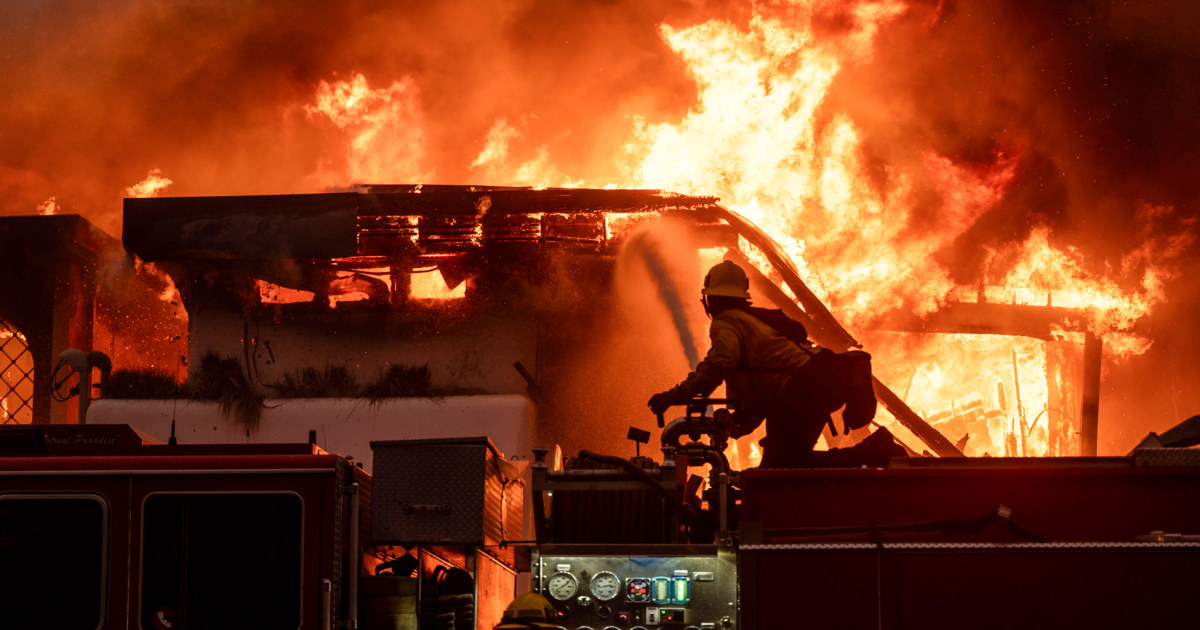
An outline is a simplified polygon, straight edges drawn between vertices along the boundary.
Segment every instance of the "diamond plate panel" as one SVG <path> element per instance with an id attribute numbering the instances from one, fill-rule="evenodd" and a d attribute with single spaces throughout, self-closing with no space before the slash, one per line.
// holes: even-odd
<path id="1" fill-rule="evenodd" d="M 1162 467 L 1195 467 L 1200 466 L 1200 449 L 1192 448 L 1138 448 L 1133 451 L 1135 465 L 1139 466 Z"/>
<path id="2" fill-rule="evenodd" d="M 373 493 L 371 509 L 371 539 L 374 544 L 443 544 L 479 546 L 499 543 L 501 532 L 500 511 L 494 508 L 501 504 L 503 489 L 501 467 L 496 448 L 485 438 L 469 438 L 457 440 L 410 440 L 373 442 Z"/>

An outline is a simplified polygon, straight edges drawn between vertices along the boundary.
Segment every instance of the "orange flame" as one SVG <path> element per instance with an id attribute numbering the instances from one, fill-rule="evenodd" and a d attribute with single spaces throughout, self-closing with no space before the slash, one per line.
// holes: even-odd
<path id="1" fill-rule="evenodd" d="M 57 214 L 59 210 L 59 206 L 55 197 L 51 197 L 37 206 L 37 211 L 39 215 L 48 216 Z"/>
<path id="2" fill-rule="evenodd" d="M 433 174 L 424 164 L 425 150 L 424 117 L 419 107 L 419 90 L 413 78 L 406 77 L 384 88 L 371 89 L 362 73 L 348 80 L 331 83 L 324 81 L 319 83 L 315 105 L 308 105 L 304 108 L 309 117 L 325 117 L 340 129 L 351 134 L 346 172 L 352 183 L 366 183 L 402 181 L 419 182 L 429 179 Z M 331 185 L 343 185 L 346 181 L 339 175 L 326 175 Z"/>
<path id="3" fill-rule="evenodd" d="M 411 277 L 411 297 L 415 299 L 445 300 L 462 299 L 465 295 L 466 283 L 461 283 L 452 289 L 448 285 L 440 271 L 435 269 L 428 273 L 414 273 Z"/>
<path id="4" fill-rule="evenodd" d="M 160 169 L 152 169 L 144 180 L 132 186 L 125 188 L 125 193 L 128 197 L 141 198 L 147 198 L 156 197 L 173 183 L 170 179 L 162 175 Z"/>
<path id="5" fill-rule="evenodd" d="M 869 342 L 878 370 L 910 405 L 972 454 L 1061 455 L 1077 449 L 1078 393 L 1071 385 L 1078 370 L 1080 333 L 1061 331 L 1053 341 L 972 335 L 915 336 L 872 334 L 868 327 L 878 315 L 899 310 L 926 316 L 951 303 L 975 300 L 1086 309 L 1089 331 L 1102 337 L 1109 356 L 1144 353 L 1150 342 L 1136 333 L 1137 323 L 1161 302 L 1164 282 L 1178 272 L 1170 267 L 1195 242 L 1191 234 L 1158 235 L 1152 226 L 1173 209 L 1148 205 L 1138 211 L 1142 246 L 1127 255 L 1120 268 L 1098 274 L 1079 251 L 1056 245 L 1049 228 L 1033 228 L 1024 241 L 990 252 L 997 268 L 984 270 L 974 286 L 960 287 L 938 258 L 1003 201 L 1023 164 L 1021 147 L 1007 146 L 966 164 L 931 147 L 917 147 L 918 160 L 905 164 L 869 165 L 863 128 L 826 98 L 843 68 L 871 60 L 878 32 L 909 9 L 895 0 L 848 2 L 819 1 L 757 5 L 743 24 L 718 19 L 687 27 L 659 26 L 661 38 L 685 63 L 697 86 L 697 101 L 678 121 L 653 123 L 634 115 L 633 133 L 620 144 L 628 178 L 617 185 L 714 196 L 767 231 L 793 259 L 803 279 L 848 328 Z M 421 166 L 423 143 L 417 87 L 408 77 L 382 90 L 371 90 L 361 74 L 347 82 L 322 83 L 309 116 L 322 115 L 353 135 L 347 172 L 354 182 L 368 177 L 410 181 L 430 176 Z M 492 183 L 612 186 L 559 172 L 544 145 L 521 159 L 514 145 L 531 134 L 536 117 L 495 119 L 470 169 Z M 915 439 L 881 412 L 879 419 L 918 447 Z M 744 243 L 741 248 L 757 265 L 761 260 Z M 401 152 L 384 140 L 397 135 Z M 817 28 L 821 21 L 838 23 L 838 28 Z"/>
<path id="6" fill-rule="evenodd" d="M 965 166 L 929 148 L 915 170 L 891 172 L 891 188 L 874 184 L 863 162 L 861 131 L 846 114 L 819 115 L 826 95 L 842 64 L 869 57 L 877 30 L 905 10 L 901 3 L 864 3 L 851 10 L 853 27 L 840 37 L 816 38 L 810 22 L 754 16 L 746 30 L 720 20 L 685 29 L 661 28 L 664 39 L 687 62 L 699 86 L 699 102 L 679 124 L 640 125 L 639 138 L 644 154 L 637 171 L 638 185 L 721 196 L 722 202 L 763 227 L 787 250 L 812 288 L 851 329 L 867 324 L 873 316 L 901 308 L 922 316 L 964 296 L 933 255 L 959 238 L 1003 198 L 1020 165 L 1020 153 L 995 152 L 990 163 Z M 1022 455 L 1070 454 L 1079 441 L 1067 426 L 1078 421 L 1077 394 L 1065 387 L 1061 363 L 1080 360 L 1074 355 L 1049 361 L 1048 352 L 1064 353 L 1039 340 L 956 335 L 916 342 L 888 342 L 872 350 L 887 374 L 908 375 L 908 386 L 892 383 L 954 441 L 964 438 L 968 453 Z M 1139 291 L 1122 290 L 1117 281 L 1087 273 L 1078 251 L 1053 247 L 1047 229 L 1034 229 L 1027 241 L 1005 255 L 1016 262 L 982 291 L 986 300 L 1086 308 L 1092 331 L 1103 336 L 1108 352 L 1141 352 L 1149 345 L 1128 331 L 1161 299 L 1163 261 L 1177 254 L 1192 241 L 1183 237 L 1156 251 L 1141 249 L 1128 259 L 1144 273 Z M 935 226 L 915 231 L 913 181 L 921 179 L 941 197 Z M 917 445 L 917 440 L 881 413 L 881 419 Z M 1061 334 L 1062 340 L 1079 342 L 1079 335 Z M 1147 218 L 1162 214 L 1163 209 L 1146 209 Z"/>

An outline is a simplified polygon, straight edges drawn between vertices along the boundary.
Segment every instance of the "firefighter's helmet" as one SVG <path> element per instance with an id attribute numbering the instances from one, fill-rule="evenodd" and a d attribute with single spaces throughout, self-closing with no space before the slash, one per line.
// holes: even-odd
<path id="1" fill-rule="evenodd" d="M 705 278 L 702 294 L 706 296 L 719 296 L 746 299 L 750 299 L 748 278 L 745 272 L 737 265 L 731 261 L 724 261 L 712 267 Z"/>
<path id="2" fill-rule="evenodd" d="M 557 618 L 554 609 L 547 599 L 538 593 L 529 592 L 517 596 L 508 606 L 504 612 L 501 623 L 493 628 L 496 630 L 525 630 L 538 628 L 555 629 L 561 630 L 562 627 L 551 622 Z"/>

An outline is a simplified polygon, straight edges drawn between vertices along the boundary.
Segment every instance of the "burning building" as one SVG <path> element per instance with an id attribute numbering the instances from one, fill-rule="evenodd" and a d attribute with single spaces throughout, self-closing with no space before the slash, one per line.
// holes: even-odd
<path id="1" fill-rule="evenodd" d="M 614 260 L 650 221 L 686 216 L 693 232 L 712 242 L 736 243 L 736 236 L 712 215 L 715 199 L 641 191 L 431 186 L 368 186 L 352 192 L 286 196 L 128 199 L 124 239 L 131 251 L 171 275 L 181 294 L 189 318 L 189 378 L 201 378 L 214 360 L 232 360 L 247 380 L 247 396 L 279 399 L 354 398 L 340 413 L 318 402 L 322 444 L 346 452 L 363 452 L 371 435 L 436 436 L 457 430 L 491 434 L 506 453 L 525 454 L 537 438 L 582 447 L 587 430 L 618 435 L 620 419 L 597 425 L 594 413 L 534 426 L 534 404 L 543 418 L 571 416 L 580 399 L 601 408 L 616 382 L 628 385 L 623 376 L 595 372 L 615 368 L 603 355 L 597 333 L 612 324 Z M 265 423 L 176 422 L 181 439 L 224 440 L 247 428 L 260 441 L 278 430 L 302 433 L 317 426 L 295 419 L 296 405 L 272 408 L 261 413 L 278 419 Z M 404 408 L 387 410 L 391 426 L 370 419 L 385 399 L 407 398 Z M 583 372 L 596 379 L 592 387 L 570 385 Z M 674 295 L 673 280 L 664 277 L 665 290 Z M 128 403 L 113 403 L 116 418 Z M 470 428 L 450 427 L 458 417 Z M 338 442 L 351 435 L 357 443 Z"/>
<path id="2" fill-rule="evenodd" d="M 310 195 L 127 199 L 125 247 L 173 281 L 161 302 L 176 300 L 186 308 L 187 333 L 172 336 L 189 382 L 230 378 L 220 419 L 212 406 L 104 400 L 94 411 L 100 421 L 121 419 L 133 411 L 153 433 L 204 441 L 298 439 L 319 428 L 323 445 L 353 454 L 380 432 L 428 437 L 461 432 L 495 434 L 507 452 L 524 453 L 535 443 L 558 443 L 571 452 L 598 441 L 618 450 L 624 430 L 650 419 L 640 404 L 657 380 L 695 365 L 703 348 L 704 317 L 686 296 L 709 264 L 732 258 L 752 272 L 754 295 L 804 323 L 815 341 L 837 350 L 863 347 L 806 284 L 788 254 L 760 228 L 710 198 L 645 191 L 432 186 L 363 186 L 353 191 Z M 958 349 L 962 398 L 938 399 L 920 362 L 907 359 L 908 382 L 898 394 L 894 358 L 878 353 L 876 389 L 885 410 L 878 419 L 901 435 L 912 451 L 942 456 L 1095 454 L 1101 344 L 1084 309 L 992 303 L 980 292 L 978 301 L 951 302 L 923 316 L 893 313 L 870 319 L 868 350 L 907 339 L 950 335 Z M 756 464 L 759 433 L 732 446 L 738 467 Z M 913 399 L 936 400 L 949 411 L 914 410 Z M 937 341 L 900 341 L 910 347 L 939 348 Z M 830 447 L 858 437 L 825 435 Z M 376 414 L 384 400 L 403 407 Z M 186 398 L 179 390 L 157 398 Z"/>

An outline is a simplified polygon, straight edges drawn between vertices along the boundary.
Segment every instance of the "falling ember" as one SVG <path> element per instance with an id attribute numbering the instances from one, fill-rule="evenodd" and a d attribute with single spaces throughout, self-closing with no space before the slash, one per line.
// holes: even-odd
<path id="1" fill-rule="evenodd" d="M 160 169 L 153 169 L 148 174 L 146 178 L 140 182 L 124 189 L 126 196 L 136 198 L 149 198 L 156 197 L 166 189 L 173 184 L 172 180 L 162 175 Z"/>

